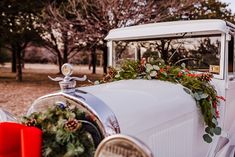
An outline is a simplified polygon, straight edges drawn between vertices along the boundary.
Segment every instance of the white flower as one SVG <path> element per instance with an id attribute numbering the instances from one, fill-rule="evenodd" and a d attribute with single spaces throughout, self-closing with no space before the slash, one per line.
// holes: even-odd
<path id="1" fill-rule="evenodd" d="M 150 75 L 147 75 L 147 79 L 150 80 L 152 79 Z"/>
<path id="2" fill-rule="evenodd" d="M 157 74 L 157 72 L 155 71 L 151 71 L 150 75 L 151 77 L 155 77 Z"/>
<path id="3" fill-rule="evenodd" d="M 153 65 L 153 69 L 158 70 L 160 70 L 159 66 L 155 65 Z"/>
<path id="4" fill-rule="evenodd" d="M 94 84 L 95 85 L 99 85 L 101 83 L 99 81 L 95 81 Z"/>
<path id="5" fill-rule="evenodd" d="M 146 64 L 146 71 L 149 72 L 152 70 L 153 70 L 153 66 L 150 64 Z"/>
<path id="6" fill-rule="evenodd" d="M 115 78 L 119 78 L 120 76 L 119 72 L 116 76 L 115 74 Z"/>

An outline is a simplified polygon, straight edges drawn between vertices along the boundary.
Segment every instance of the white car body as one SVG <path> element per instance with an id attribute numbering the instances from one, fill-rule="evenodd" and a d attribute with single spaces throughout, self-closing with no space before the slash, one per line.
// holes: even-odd
<path id="1" fill-rule="evenodd" d="M 234 35 L 235 25 L 221 20 L 197 20 L 193 21 L 188 21 L 168 22 L 128 27 L 111 30 L 106 38 L 108 40 L 109 58 L 109 65 L 115 66 L 115 59 L 113 41 L 128 41 L 144 39 L 144 40 L 157 38 L 170 37 L 180 37 L 184 32 L 192 36 L 201 35 L 220 34 L 221 39 L 219 69 L 219 73 L 214 75 L 212 82 L 217 91 L 218 95 L 223 96 L 227 101 L 220 101 L 220 115 L 219 124 L 222 128 L 222 134 L 213 138 L 213 143 L 209 144 L 203 141 L 202 137 L 205 128 L 203 119 L 199 109 L 196 105 L 195 100 L 188 94 L 184 91 L 182 85 L 156 80 L 125 80 L 88 87 L 79 88 L 92 94 L 109 106 L 116 116 L 120 126 L 121 133 L 131 135 L 137 137 L 149 146 L 155 157 L 228 157 L 234 155 L 234 149 L 235 141 L 233 138 L 235 131 L 235 86 L 234 71 L 228 73 L 228 56 L 229 42 L 234 39 Z M 234 42 L 233 43 L 233 49 L 235 49 Z M 235 69 L 233 63 L 233 70 Z"/>
<path id="2" fill-rule="evenodd" d="M 136 137 L 144 142 L 153 151 L 154 156 L 167 157 L 196 156 L 194 157 L 202 156 L 206 156 L 205 148 L 210 147 L 202 140 L 203 126 L 203 121 L 201 118 L 200 112 L 196 105 L 195 100 L 188 94 L 184 91 L 182 86 L 178 84 L 174 84 L 167 82 L 155 80 L 123 80 L 121 81 L 83 88 L 81 89 L 94 95 L 103 101 L 112 109 L 119 123 L 122 134 L 130 135 Z"/>
<path id="3" fill-rule="evenodd" d="M 106 38 L 108 41 L 108 62 L 110 66 L 117 66 L 117 58 L 115 46 L 115 41 L 135 41 L 156 39 L 175 38 L 191 38 L 201 36 L 212 37 L 211 41 L 219 43 L 216 50 L 220 53 L 216 55 L 218 59 L 216 66 L 208 64 L 208 68 L 215 68 L 213 80 L 210 82 L 214 85 L 218 95 L 223 97 L 227 100 L 220 102 L 219 110 L 220 112 L 219 125 L 222 129 L 222 134 L 213 138 L 213 142 L 209 144 L 203 141 L 203 137 L 205 127 L 202 115 L 200 110 L 192 96 L 185 92 L 182 85 L 158 80 L 124 80 L 108 83 L 75 89 L 75 80 L 83 80 L 82 78 L 70 77 L 71 73 L 68 65 L 69 72 L 65 73 L 65 78 L 55 78 L 54 81 L 60 81 L 61 91 L 38 98 L 32 105 L 27 114 L 47 109 L 49 105 L 58 104 L 74 104 L 81 108 L 84 112 L 93 117 L 97 125 L 92 125 L 97 133 L 103 138 L 111 135 L 120 133 L 133 136 L 141 140 L 150 148 L 153 153 L 154 157 L 234 157 L 235 153 L 235 66 L 234 56 L 235 46 L 234 38 L 235 25 L 221 20 L 196 20 L 194 21 L 186 21 L 168 22 L 128 27 L 111 30 Z M 7 114 L 0 109 L 0 121 L 7 121 Z M 138 60 L 138 54 L 137 49 L 133 49 L 133 58 Z"/>

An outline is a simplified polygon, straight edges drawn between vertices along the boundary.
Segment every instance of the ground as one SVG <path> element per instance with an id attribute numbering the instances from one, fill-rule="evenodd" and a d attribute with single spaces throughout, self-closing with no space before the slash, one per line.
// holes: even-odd
<path id="1" fill-rule="evenodd" d="M 59 86 L 57 82 L 54 82 L 48 79 L 48 76 L 54 77 L 58 76 L 58 70 L 57 66 L 53 65 L 33 64 L 26 64 L 23 73 L 23 82 L 18 83 L 15 79 L 15 74 L 11 72 L 10 64 L 6 64 L 3 66 L 0 65 L 0 107 L 8 111 L 14 115 L 19 118 L 23 116 L 31 105 L 34 100 L 39 97 L 49 93 L 55 91 L 59 90 Z M 85 73 L 92 82 L 102 77 L 102 69 L 100 68 L 97 69 L 97 74 L 91 74 L 91 71 L 89 71 L 87 66 L 74 66 L 74 76 L 81 76 Z M 90 85 L 87 81 L 82 83 L 77 83 L 81 86 Z"/>

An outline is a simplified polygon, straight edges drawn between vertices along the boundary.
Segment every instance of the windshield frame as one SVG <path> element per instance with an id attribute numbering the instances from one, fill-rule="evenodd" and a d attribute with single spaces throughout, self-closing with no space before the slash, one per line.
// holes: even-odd
<path id="1" fill-rule="evenodd" d="M 217 79 L 223 80 L 225 77 L 224 78 L 225 66 L 225 60 L 226 42 L 226 33 L 222 33 L 222 32 L 219 33 L 217 32 L 212 33 L 215 35 L 220 35 L 221 41 L 220 53 L 219 68 L 219 74 L 213 74 L 214 78 Z M 115 62 L 114 64 L 115 59 L 115 55 L 114 44 L 113 42 L 122 41 L 127 41 L 127 40 L 109 40 L 107 43 L 108 51 L 108 65 L 111 66 L 115 67 Z M 160 38 L 150 38 L 148 39 L 144 39 L 132 40 L 128 40 L 128 41 L 141 41 L 154 39 L 155 40 Z M 196 35 L 204 36 L 208 36 L 208 33 L 204 32 Z M 188 36 L 188 34 L 192 36 L 193 35 L 189 32 L 186 32 L 186 36 Z M 165 38 L 169 38 L 169 36 L 166 36 Z M 135 60 L 137 60 L 137 58 L 135 55 Z M 174 35 L 172 35 L 172 38 L 174 38 Z M 198 71 L 198 73 L 202 73 L 200 72 Z M 184 36 L 181 37 L 184 38 Z M 164 37 L 160 37 L 163 38 L 164 38 Z M 196 70 L 195 72 L 197 72 Z M 211 36 L 211 33 L 210 34 Z"/>

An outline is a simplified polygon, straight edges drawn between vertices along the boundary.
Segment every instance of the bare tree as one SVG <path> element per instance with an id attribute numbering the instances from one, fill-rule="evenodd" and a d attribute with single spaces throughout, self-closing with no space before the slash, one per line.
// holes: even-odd
<path id="1" fill-rule="evenodd" d="M 70 51 L 69 49 L 73 50 L 73 49 L 77 50 L 77 45 L 81 47 L 85 45 L 88 48 L 92 50 L 93 69 L 95 68 L 96 62 L 96 49 L 100 49 L 104 51 L 104 70 L 106 73 L 107 59 L 107 54 L 106 43 L 103 38 L 106 36 L 110 29 L 129 26 L 162 21 L 167 21 L 172 20 L 176 12 L 179 13 L 184 14 L 186 9 L 187 10 L 191 8 L 200 1 L 196 0 L 172 0 L 167 2 L 167 3 L 163 0 L 94 0 L 79 0 L 81 1 L 73 0 L 68 0 L 61 2 L 55 2 L 48 4 L 47 10 L 44 16 L 49 18 L 46 20 L 47 25 L 52 33 L 49 33 L 50 37 L 49 42 L 51 46 L 60 61 L 63 53 L 64 55 L 64 61 L 68 61 L 65 57 L 74 51 Z M 53 30 L 60 33 L 61 37 L 54 37 Z M 76 43 L 79 38 L 81 42 L 86 44 L 82 45 Z M 62 43 L 63 48 L 59 48 L 58 43 Z M 56 42 L 59 38 L 62 40 Z M 77 40 L 73 41 L 71 40 L 77 39 Z M 92 73 L 95 73 L 94 69 Z M 68 45 L 66 48 L 66 44 Z"/>
<path id="2" fill-rule="evenodd" d="M 163 0 L 134 0 L 136 1 L 130 0 L 96 0 L 95 2 L 92 0 L 82 0 L 79 2 L 72 0 L 71 3 L 74 9 L 79 3 L 83 6 L 79 12 L 73 12 L 74 16 L 78 17 L 79 21 L 73 21 L 76 22 L 82 23 L 86 25 L 86 36 L 87 42 L 95 43 L 94 47 L 100 49 L 104 51 L 104 56 L 107 56 L 106 41 L 105 43 L 104 38 L 110 30 L 114 28 L 125 27 L 129 26 L 156 22 L 173 20 L 176 13 L 184 15 L 186 11 L 194 7 L 194 6 L 201 1 L 195 0 L 172 0 L 167 2 Z M 104 59 L 108 59 L 104 57 Z"/>
<path id="3" fill-rule="evenodd" d="M 12 72 L 16 72 L 16 80 L 21 81 L 22 81 L 22 68 L 23 54 L 25 50 L 30 43 L 37 43 L 40 38 L 39 36 L 40 30 L 41 29 L 37 27 L 38 19 L 39 21 L 38 14 L 41 14 L 40 13 L 43 6 L 42 6 L 41 2 L 36 1 L 24 0 L 18 1 L 16 2 L 12 0 L 2 0 L 0 3 L 0 20 L 1 24 L 0 29 L 2 46 L 8 49 L 12 52 Z"/>
<path id="4" fill-rule="evenodd" d="M 82 25 L 81 23 L 76 23 L 76 29 L 73 21 L 73 17 L 70 18 L 69 7 L 70 9 L 70 3 L 64 2 L 62 2 L 59 4 L 55 2 L 51 2 L 53 3 L 48 3 L 48 4 L 44 11 L 44 14 L 42 15 L 44 20 L 42 26 L 44 28 L 44 32 L 42 35 L 43 41 L 44 39 L 43 46 L 45 47 L 52 53 L 57 57 L 57 59 L 59 66 L 59 71 L 61 74 L 61 67 L 63 63 L 65 63 L 69 62 L 69 59 L 73 57 L 75 55 L 80 51 L 85 49 L 86 47 L 86 43 L 83 39 L 82 41 L 82 36 L 84 35 Z"/>

